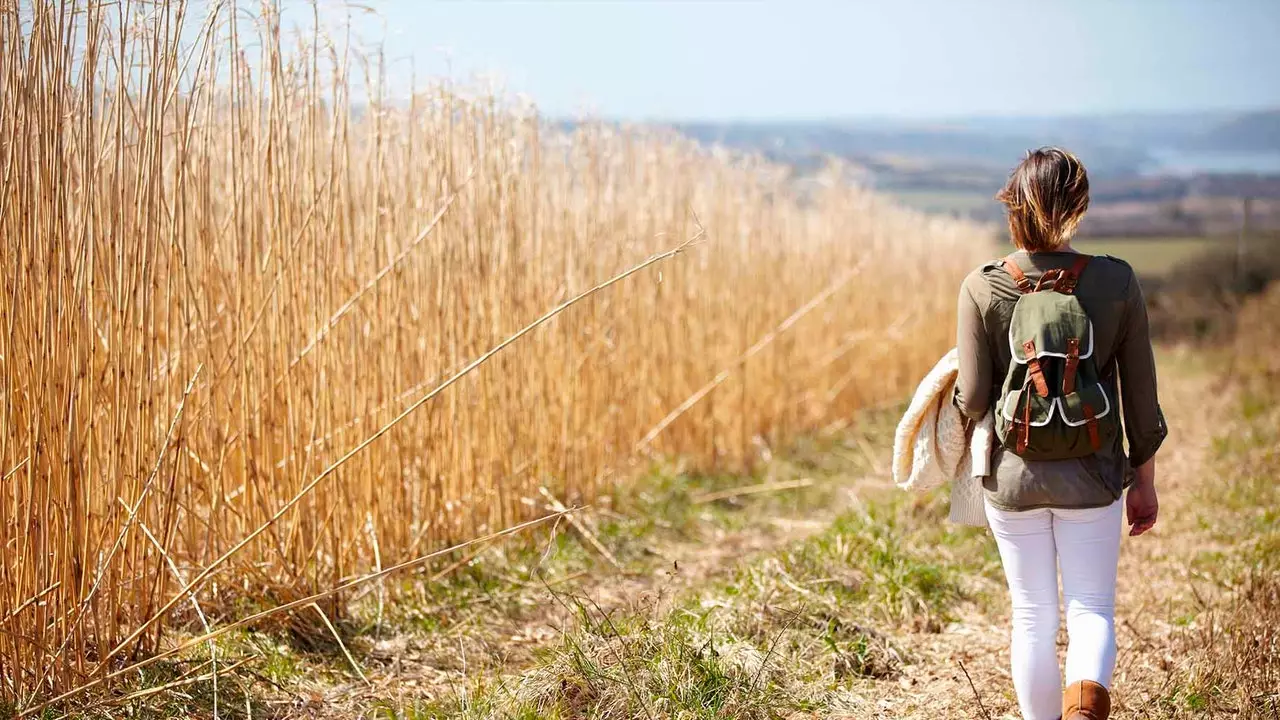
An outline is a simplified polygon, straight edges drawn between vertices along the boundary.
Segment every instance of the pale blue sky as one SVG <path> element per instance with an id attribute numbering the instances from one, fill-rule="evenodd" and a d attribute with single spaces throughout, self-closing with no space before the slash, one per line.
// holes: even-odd
<path id="1" fill-rule="evenodd" d="M 407 85 L 410 56 L 420 75 L 449 73 L 461 79 L 480 73 L 501 77 L 507 90 L 529 94 L 546 114 L 563 115 L 586 111 L 605 116 L 636 119 L 822 119 L 874 115 L 921 117 L 977 115 L 1075 114 L 1280 107 L 1280 0 L 901 0 L 822 2 L 816 0 L 612 1 L 545 2 L 502 0 L 362 0 L 380 14 L 359 20 L 358 34 L 368 41 L 386 32 L 386 51 L 393 68 L 393 85 Z"/>

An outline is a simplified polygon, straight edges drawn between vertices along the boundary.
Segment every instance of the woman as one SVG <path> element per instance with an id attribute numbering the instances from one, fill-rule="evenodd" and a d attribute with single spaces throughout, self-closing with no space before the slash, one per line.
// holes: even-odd
<path id="1" fill-rule="evenodd" d="M 987 517 L 999 549 L 1012 600 L 1012 674 L 1021 712 L 1026 720 L 1103 720 L 1109 716 L 1111 680 L 1116 658 L 1114 615 L 1123 489 L 1130 536 L 1145 534 L 1156 523 L 1155 455 L 1167 432 L 1157 398 L 1156 374 L 1143 295 L 1131 266 L 1115 258 L 1083 256 L 1069 242 L 1089 203 L 1086 169 L 1074 155 L 1056 147 L 1029 152 L 997 197 L 1005 206 L 1015 253 L 969 274 L 959 295 L 957 405 L 965 416 L 977 420 L 991 410 L 1005 427 L 992 458 L 992 472 L 984 484 Z M 1035 330 L 1035 324 L 1073 322 L 1085 339 L 1070 337 L 1070 353 L 1036 348 L 1035 338 L 1052 345 L 1055 332 Z M 1064 689 L 1056 651 L 1059 566 L 1069 634 Z M 1071 403 L 1092 376 L 1094 402 Z M 1118 416 L 1121 407 L 1128 451 L 1123 447 Z M 1084 440 L 1058 442 L 1068 433 Z M 1061 308 L 1084 308 L 1073 316 Z M 1076 374 L 1091 361 L 1089 373 Z"/>

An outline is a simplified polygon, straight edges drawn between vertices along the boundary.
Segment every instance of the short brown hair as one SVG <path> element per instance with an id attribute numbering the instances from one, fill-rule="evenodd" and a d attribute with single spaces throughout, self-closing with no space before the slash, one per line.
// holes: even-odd
<path id="1" fill-rule="evenodd" d="M 1014 169 L 1002 190 L 996 195 L 996 199 L 1005 205 L 1012 242 L 1017 247 L 1031 252 L 1056 250 L 1066 244 L 1074 233 L 1089 204 L 1089 184 L 1086 170 L 1078 158 L 1066 150 L 1055 147 L 1046 147 L 1029 152 L 1024 160 Z"/>

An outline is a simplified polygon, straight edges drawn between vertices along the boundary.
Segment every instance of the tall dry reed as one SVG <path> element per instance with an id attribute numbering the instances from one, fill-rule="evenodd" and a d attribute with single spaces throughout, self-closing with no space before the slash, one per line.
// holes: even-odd
<path id="1" fill-rule="evenodd" d="M 172 608 L 248 596 L 276 604 L 532 516 L 543 484 L 566 500 L 589 501 L 655 453 L 682 456 L 695 467 L 740 468 L 760 450 L 900 395 L 948 343 L 954 284 L 987 240 L 974 229 L 909 213 L 832 178 L 800 184 L 782 168 L 705 150 L 675 136 L 588 124 L 564 133 L 516 102 L 432 85 L 399 102 L 386 97 L 384 59 L 316 31 L 283 29 L 275 3 L 218 3 L 7 0 L 0 12 L 0 383 L 0 696 L 20 708 L 157 650 Z M 564 299 L 699 235 L 703 242 L 584 298 L 424 403 L 432 389 Z"/>

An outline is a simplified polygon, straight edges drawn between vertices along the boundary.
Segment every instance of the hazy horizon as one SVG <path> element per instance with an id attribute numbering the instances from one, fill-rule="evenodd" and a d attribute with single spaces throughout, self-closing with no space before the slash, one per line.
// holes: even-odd
<path id="1" fill-rule="evenodd" d="M 964 5 L 938 0 L 893 4 L 861 2 L 416 2 L 412 0 L 369 0 L 376 15 L 324 3 L 324 14 L 330 23 L 350 11 L 356 37 L 367 46 L 384 39 L 391 94 L 407 91 L 410 77 L 497 78 L 500 88 L 528 96 L 546 115 L 568 117 L 587 114 L 621 120 L 676 122 L 719 121 L 773 122 L 908 121 L 938 122 L 991 118 L 1077 117 L 1242 112 L 1280 108 L 1280 3 L 1263 0 L 1136 2 L 1114 4 L 1097 1 L 1029 3 L 1000 0 Z M 285 11 L 296 22 L 310 11 L 296 4 Z"/>

